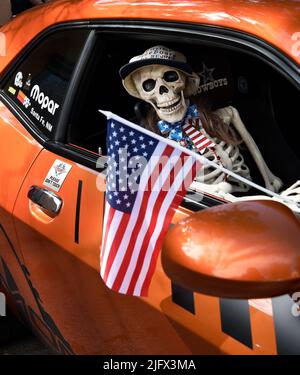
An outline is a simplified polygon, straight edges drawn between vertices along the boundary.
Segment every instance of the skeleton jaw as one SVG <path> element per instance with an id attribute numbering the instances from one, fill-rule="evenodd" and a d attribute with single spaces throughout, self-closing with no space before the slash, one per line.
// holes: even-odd
<path id="1" fill-rule="evenodd" d="M 188 102 L 184 97 L 183 91 L 181 91 L 180 95 L 179 95 L 175 98 L 171 100 L 166 101 L 162 103 L 155 103 L 154 101 L 150 101 L 156 111 L 159 117 L 160 118 L 170 123 L 174 123 L 182 120 L 186 112 L 187 108 Z"/>

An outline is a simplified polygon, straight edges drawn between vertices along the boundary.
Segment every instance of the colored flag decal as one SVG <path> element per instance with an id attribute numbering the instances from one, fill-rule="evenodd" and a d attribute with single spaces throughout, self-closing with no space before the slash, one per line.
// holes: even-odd
<path id="1" fill-rule="evenodd" d="M 25 94 L 20 90 L 19 91 L 17 98 L 21 103 L 22 104 L 24 105 L 26 101 L 27 98 Z"/>

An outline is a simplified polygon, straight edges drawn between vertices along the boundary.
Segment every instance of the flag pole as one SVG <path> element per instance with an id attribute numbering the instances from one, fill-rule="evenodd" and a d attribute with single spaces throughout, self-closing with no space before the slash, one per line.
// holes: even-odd
<path id="1" fill-rule="evenodd" d="M 255 188 L 256 189 L 261 191 L 270 196 L 290 204 L 296 205 L 298 206 L 297 202 L 291 200 L 282 196 L 247 179 L 210 160 L 199 154 L 182 146 L 175 141 L 161 136 L 136 124 L 117 115 L 109 111 L 99 110 L 99 112 L 105 116 L 109 120 L 115 120 L 119 122 L 123 123 L 132 128 L 136 130 L 152 137 L 159 141 L 163 141 L 173 147 L 179 149 L 189 155 L 196 158 L 198 160 L 204 165 L 209 165 L 214 168 L 223 172 L 246 184 Z"/>

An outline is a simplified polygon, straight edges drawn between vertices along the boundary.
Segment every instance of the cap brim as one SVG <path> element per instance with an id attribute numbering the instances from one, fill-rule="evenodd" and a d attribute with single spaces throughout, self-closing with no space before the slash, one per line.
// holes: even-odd
<path id="1" fill-rule="evenodd" d="M 145 59 L 143 60 L 135 61 L 127 64 L 122 67 L 121 68 L 119 72 L 120 75 L 123 81 L 126 77 L 127 77 L 132 73 L 142 67 L 150 65 L 164 65 L 176 68 L 188 74 L 192 74 L 194 72 L 193 71 L 190 65 L 186 63 L 182 62 L 175 61 L 163 59 Z"/>

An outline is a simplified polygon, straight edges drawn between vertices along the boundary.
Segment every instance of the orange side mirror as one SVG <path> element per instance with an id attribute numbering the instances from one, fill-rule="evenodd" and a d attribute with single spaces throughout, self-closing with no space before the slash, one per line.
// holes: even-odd
<path id="1" fill-rule="evenodd" d="M 300 221 L 289 208 L 275 201 L 266 200 L 264 201 L 247 201 L 230 204 L 225 204 L 196 213 L 175 225 L 168 233 L 165 239 L 162 254 L 162 263 L 167 276 L 176 283 L 199 293 L 228 298 L 237 298 L 246 299 L 272 297 L 300 290 Z"/>

